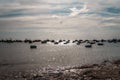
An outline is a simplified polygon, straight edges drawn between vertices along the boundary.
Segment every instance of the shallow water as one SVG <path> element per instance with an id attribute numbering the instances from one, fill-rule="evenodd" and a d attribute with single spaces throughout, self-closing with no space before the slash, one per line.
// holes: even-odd
<path id="1" fill-rule="evenodd" d="M 6 67 L 9 71 L 9 68 L 14 69 L 23 69 L 21 70 L 28 69 L 33 69 L 47 67 L 64 67 L 71 66 L 82 65 L 89 64 L 98 63 L 98 64 L 105 60 L 112 60 L 119 59 L 120 57 L 120 43 L 108 43 L 106 42 L 104 46 L 99 46 L 96 44 L 91 48 L 85 48 L 85 43 L 78 45 L 77 45 L 70 43 L 66 45 L 62 44 L 58 45 L 56 45 L 49 43 L 47 44 L 33 43 L 37 45 L 37 49 L 30 49 L 30 45 L 32 44 L 24 43 L 9 43 L 11 44 L 5 43 L 0 43 L 0 63 L 1 69 L 6 69 Z"/>

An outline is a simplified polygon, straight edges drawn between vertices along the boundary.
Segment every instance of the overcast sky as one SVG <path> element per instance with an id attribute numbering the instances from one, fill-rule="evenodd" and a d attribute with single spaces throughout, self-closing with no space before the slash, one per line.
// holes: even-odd
<path id="1" fill-rule="evenodd" d="M 88 29 L 91 28 L 95 28 L 95 27 L 99 29 L 106 28 L 120 29 L 120 0 L 79 0 L 0 0 L 0 32 L 9 31 L 13 31 L 17 29 L 35 29 L 33 28 L 40 29 L 50 29 L 48 28 L 60 29 L 64 28 L 65 29 L 72 28 L 70 29 L 76 28 L 74 29 L 84 28 Z"/>

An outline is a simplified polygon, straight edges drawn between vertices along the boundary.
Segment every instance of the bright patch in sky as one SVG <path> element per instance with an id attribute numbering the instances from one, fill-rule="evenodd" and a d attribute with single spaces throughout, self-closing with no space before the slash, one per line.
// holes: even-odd
<path id="1" fill-rule="evenodd" d="M 69 9 L 73 12 L 68 16 L 76 16 L 80 14 L 81 13 L 85 13 L 89 11 L 89 9 L 87 9 L 87 5 L 84 5 L 83 8 L 80 9 L 80 10 L 74 7 L 75 8 L 71 8 Z"/>

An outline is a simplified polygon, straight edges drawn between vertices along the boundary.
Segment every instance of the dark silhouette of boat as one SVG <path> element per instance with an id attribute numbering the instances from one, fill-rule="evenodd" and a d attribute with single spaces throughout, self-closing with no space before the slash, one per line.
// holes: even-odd
<path id="1" fill-rule="evenodd" d="M 79 40 L 75 40 L 73 41 L 71 42 L 74 43 L 75 43 Z"/>
<path id="2" fill-rule="evenodd" d="M 97 45 L 102 46 L 105 44 L 99 42 Z"/>
<path id="3" fill-rule="evenodd" d="M 65 44 L 71 43 L 70 42 L 70 40 L 69 40 L 64 43 Z"/>
<path id="4" fill-rule="evenodd" d="M 61 42 L 63 42 L 63 40 L 59 40 L 59 44 Z"/>
<path id="5" fill-rule="evenodd" d="M 103 39 L 99 40 L 102 42 L 106 42 L 107 41 Z"/>
<path id="6" fill-rule="evenodd" d="M 30 48 L 32 49 L 36 49 L 38 47 L 35 45 L 31 45 Z"/>
<path id="7" fill-rule="evenodd" d="M 56 45 L 60 43 L 58 42 L 54 42 L 55 45 L 56 43 Z"/>
<path id="8" fill-rule="evenodd" d="M 33 41 L 31 40 L 26 39 L 25 38 L 24 43 L 33 43 Z"/>
<path id="9" fill-rule="evenodd" d="M 92 41 L 96 42 L 100 42 L 100 40 L 93 39 L 95 40 Z"/>
<path id="10" fill-rule="evenodd" d="M 33 40 L 33 42 L 41 42 L 41 40 Z"/>
<path id="11" fill-rule="evenodd" d="M 113 44 L 114 43 L 117 43 L 119 41 L 116 39 L 112 39 Z"/>
<path id="12" fill-rule="evenodd" d="M 90 44 L 85 45 L 86 48 L 92 48 L 92 45 Z"/>
<path id="13" fill-rule="evenodd" d="M 77 41 L 77 43 L 75 44 L 80 45 L 81 43 L 81 41 Z"/>
<path id="14" fill-rule="evenodd" d="M 49 41 L 46 40 L 41 41 L 42 44 L 45 44 Z"/>
<path id="15" fill-rule="evenodd" d="M 54 40 L 50 40 L 50 42 L 54 43 L 56 41 Z"/>
<path id="16" fill-rule="evenodd" d="M 95 41 L 90 41 L 92 42 L 88 42 L 91 44 L 95 44 Z"/>
<path id="17" fill-rule="evenodd" d="M 117 42 L 120 42 L 120 39 L 118 39 Z"/>

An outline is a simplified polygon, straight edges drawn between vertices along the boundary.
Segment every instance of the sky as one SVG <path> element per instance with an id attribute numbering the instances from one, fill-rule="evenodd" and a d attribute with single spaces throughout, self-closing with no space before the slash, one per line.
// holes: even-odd
<path id="1" fill-rule="evenodd" d="M 0 0 L 0 31 L 1 33 L 8 32 L 27 32 L 31 31 L 47 33 L 57 34 L 66 33 L 68 36 L 71 31 L 71 33 L 73 32 L 77 34 L 77 32 L 79 32 L 84 33 L 89 31 L 89 30 L 94 33 L 95 32 L 104 31 L 112 33 L 116 32 L 115 34 L 119 35 L 120 29 L 120 4 L 119 6 L 120 0 L 106 0 L 108 1 L 102 0 Z"/>

